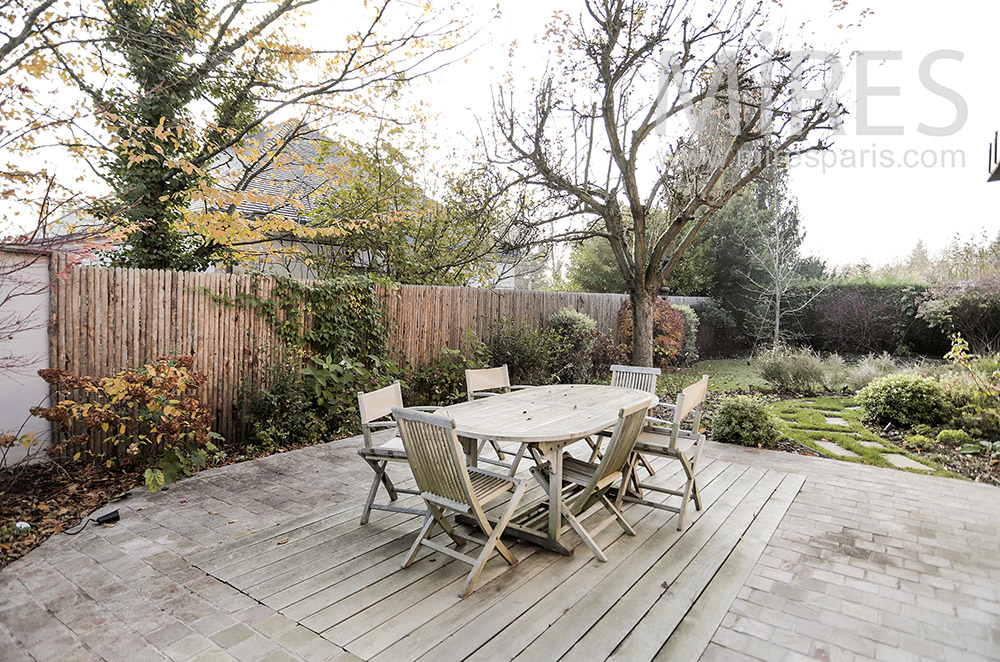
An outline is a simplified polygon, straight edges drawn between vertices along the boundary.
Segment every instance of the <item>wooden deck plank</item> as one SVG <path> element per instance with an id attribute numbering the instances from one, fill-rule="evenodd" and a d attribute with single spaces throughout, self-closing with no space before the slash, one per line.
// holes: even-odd
<path id="1" fill-rule="evenodd" d="M 630 565 L 620 567 L 597 586 L 590 596 L 559 615 L 548 629 L 515 659 L 522 660 L 541 660 L 546 662 L 560 658 L 613 609 L 632 622 L 611 628 L 610 637 L 623 637 L 646 609 L 640 606 L 643 596 L 650 602 L 655 598 L 645 592 L 662 592 L 662 582 L 672 580 L 679 568 L 695 557 L 707 541 L 739 505 L 748 493 L 766 475 L 760 470 L 751 468 L 744 471 L 728 490 L 715 500 L 698 522 L 683 532 L 673 531 L 661 531 L 661 545 L 640 549 Z M 638 583 L 646 576 L 662 576 L 659 582 Z M 607 620 L 608 627 L 613 623 L 612 619 Z"/>
<path id="2" fill-rule="evenodd" d="M 699 659 L 749 576 L 753 568 L 805 481 L 804 475 L 787 474 L 775 492 L 774 497 L 766 503 L 745 534 L 739 541 L 719 571 L 654 657 L 655 662 Z"/>
<path id="3" fill-rule="evenodd" d="M 668 519 L 674 515 L 661 510 L 645 509 L 626 510 L 626 516 L 637 531 L 637 536 L 625 536 L 620 530 L 610 527 L 598 535 L 599 544 L 605 544 L 606 531 L 618 538 L 607 546 L 609 564 L 597 564 L 587 550 L 581 546 L 570 559 L 554 559 L 544 573 L 533 574 L 529 578 L 519 567 L 498 578 L 496 582 L 505 582 L 509 576 L 518 577 L 516 591 L 490 584 L 482 587 L 463 601 L 443 611 L 413 630 L 405 638 L 373 658 L 374 662 L 408 659 L 433 660 L 460 660 L 474 653 L 509 624 L 554 590 L 569 581 L 578 582 L 577 573 L 585 566 L 597 566 L 603 571 L 624 561 L 630 552 L 648 541 L 658 530 L 662 520 Z M 664 466 L 658 473 L 669 474 Z M 706 475 L 706 487 L 710 481 Z M 457 632 L 454 626 L 462 627 Z"/>
<path id="4" fill-rule="evenodd" d="M 427 551 L 408 569 L 399 568 L 422 518 L 376 510 L 367 526 L 358 525 L 361 500 L 336 504 L 195 555 L 198 566 L 366 661 L 391 662 L 419 659 L 426 662 L 505 660 L 606 659 L 637 660 L 698 659 L 804 480 L 799 477 L 706 458 L 698 473 L 706 508 L 688 513 L 689 527 L 681 533 L 675 529 L 677 514 L 628 504 L 624 513 L 639 535 L 629 536 L 612 524 L 597 535 L 598 544 L 608 549 L 609 563 L 598 563 L 573 532 L 563 537 L 576 552 L 568 558 L 519 541 L 509 545 L 520 562 L 511 568 L 496 554 L 487 565 L 474 593 L 462 600 L 457 595 L 470 567 L 441 554 Z M 650 482 L 669 486 L 680 479 L 679 463 L 657 458 Z M 522 503 L 544 497 L 540 487 L 532 484 Z M 401 495 L 400 501 L 420 505 L 419 496 Z M 434 537 L 447 544 L 449 538 L 439 531 Z M 655 492 L 653 499 L 677 499 Z"/>
<path id="5" fill-rule="evenodd" d="M 619 572 L 620 567 L 636 564 L 635 553 L 646 548 L 638 537 L 623 541 L 627 545 L 633 540 L 637 543 L 627 556 L 623 554 L 610 559 L 606 564 L 591 563 L 586 565 L 571 581 L 562 583 L 519 616 L 505 620 L 501 614 L 497 614 L 497 621 L 503 624 L 502 631 L 480 647 L 467 658 L 471 661 L 482 662 L 504 658 L 509 659 L 522 651 L 547 630 L 562 614 L 583 600 L 597 595 L 596 587 L 604 584 L 608 577 Z M 746 466 L 715 463 L 714 467 L 723 469 L 714 480 L 706 483 L 704 493 L 706 508 L 693 514 L 693 520 L 706 515 L 712 508 L 726 506 L 714 503 L 746 472 Z M 675 515 L 657 509 L 652 516 L 663 522 L 670 522 Z M 654 534 L 661 535 L 662 526 Z"/>
<path id="6" fill-rule="evenodd" d="M 766 472 L 739 501 L 737 505 L 706 541 L 703 535 L 684 539 L 651 567 L 592 628 L 567 651 L 565 658 L 572 661 L 583 650 L 602 659 L 608 658 L 622 640 L 634 642 L 619 659 L 650 660 L 728 556 L 736 542 L 780 483 L 782 475 Z M 646 638 L 660 637 L 660 641 L 648 656 L 644 657 Z M 659 633 L 640 626 L 644 623 L 657 623 Z M 629 652 L 635 652 L 635 657 L 628 657 Z M 632 628 L 639 631 L 633 635 Z"/>

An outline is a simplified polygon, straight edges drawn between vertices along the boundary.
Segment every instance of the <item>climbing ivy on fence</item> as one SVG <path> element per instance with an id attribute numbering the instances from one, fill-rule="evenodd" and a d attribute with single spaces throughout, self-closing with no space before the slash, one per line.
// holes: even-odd
<path id="1" fill-rule="evenodd" d="M 202 290 L 220 305 L 251 307 L 260 314 L 284 343 L 291 347 L 300 347 L 313 354 L 339 359 L 346 358 L 369 365 L 383 358 L 388 354 L 390 331 L 384 306 L 377 292 L 378 281 L 367 276 L 345 276 L 336 279 L 307 283 L 287 278 L 276 278 L 271 294 L 266 297 L 261 293 L 260 279 L 256 279 L 251 293 L 239 293 L 234 297 L 218 296 Z"/>

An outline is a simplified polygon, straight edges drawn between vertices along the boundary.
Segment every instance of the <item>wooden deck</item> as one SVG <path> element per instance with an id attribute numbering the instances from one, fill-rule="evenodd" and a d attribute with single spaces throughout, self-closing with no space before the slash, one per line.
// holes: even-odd
<path id="1" fill-rule="evenodd" d="M 599 564 L 571 531 L 564 542 L 580 548 L 569 558 L 522 542 L 510 546 L 520 563 L 510 568 L 496 555 L 484 570 L 475 592 L 462 601 L 457 595 L 469 567 L 438 553 L 425 553 L 410 569 L 399 568 L 420 524 L 420 517 L 375 511 L 369 525 L 359 526 L 361 501 L 345 502 L 201 553 L 189 559 L 200 568 L 365 660 L 628 660 L 696 660 L 701 655 L 804 480 L 802 476 L 706 459 L 698 474 L 706 508 L 699 512 L 690 509 L 688 530 L 677 532 L 675 514 L 631 505 L 624 512 L 638 534 L 632 537 L 611 526 L 596 537 L 611 560 Z M 679 464 L 658 460 L 652 481 L 670 485 L 680 483 Z M 541 495 L 536 486 L 524 501 Z"/>

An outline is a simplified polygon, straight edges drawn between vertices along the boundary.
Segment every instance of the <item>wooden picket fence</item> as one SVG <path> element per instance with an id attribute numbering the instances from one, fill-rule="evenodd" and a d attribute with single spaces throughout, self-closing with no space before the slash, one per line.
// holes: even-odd
<path id="1" fill-rule="evenodd" d="M 267 298 L 275 287 L 275 279 L 220 273 L 213 274 L 95 267 L 67 267 L 64 256 L 54 255 L 50 266 L 56 282 L 50 298 L 50 365 L 78 374 L 103 377 L 168 354 L 196 356 L 196 368 L 209 378 L 199 395 L 215 412 L 215 429 L 228 438 L 241 435 L 235 406 L 239 384 L 243 379 L 259 380 L 270 351 L 278 346 L 278 339 L 266 321 L 250 307 L 219 305 L 218 298 L 233 300 L 239 293 Z M 394 335 L 391 345 L 410 365 L 422 365 L 433 359 L 445 347 L 460 347 L 469 330 L 489 344 L 492 328 L 500 320 L 516 320 L 536 326 L 552 313 L 567 306 L 590 315 L 603 333 L 616 333 L 618 312 L 626 295 L 550 292 L 405 285 L 381 290 L 381 297 Z"/>

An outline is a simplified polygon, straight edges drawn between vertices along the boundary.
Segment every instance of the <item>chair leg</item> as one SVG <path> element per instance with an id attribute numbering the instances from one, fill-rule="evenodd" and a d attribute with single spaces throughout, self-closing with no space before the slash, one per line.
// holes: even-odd
<path id="1" fill-rule="evenodd" d="M 375 476 L 371 485 L 363 510 L 361 521 L 362 526 L 368 523 L 373 504 L 376 497 L 379 484 L 383 481 L 383 477 L 385 477 L 386 461 L 379 461 L 366 459 L 366 461 L 372 468 L 375 473 Z"/>
<path id="2" fill-rule="evenodd" d="M 480 520 L 480 526 L 489 536 L 481 552 L 468 576 L 461 593 L 462 598 L 466 597 L 471 591 L 472 586 L 492 554 L 494 547 L 509 565 L 516 565 L 518 561 L 500 539 L 503 532 L 513 515 L 527 487 L 527 483 L 522 482 L 515 490 L 509 501 L 508 508 L 494 527 L 490 526 L 488 520 Z"/>
<path id="3" fill-rule="evenodd" d="M 505 455 L 502 449 L 499 444 L 496 440 L 490 440 L 491 445 L 496 453 L 499 460 L 505 460 Z"/>
<path id="4" fill-rule="evenodd" d="M 608 499 L 606 495 L 602 494 L 600 500 L 604 506 L 615 518 L 626 533 L 633 536 L 637 534 L 630 524 L 624 517 L 619 508 L 618 508 Z"/>
<path id="5" fill-rule="evenodd" d="M 435 519 L 432 513 L 428 513 L 425 519 L 422 527 L 402 564 L 402 568 L 407 568 L 412 564 L 416 557 L 422 542 L 428 537 L 435 521 Z"/>
<path id="6" fill-rule="evenodd" d="M 599 435 L 596 441 L 591 437 L 586 437 L 585 440 L 591 448 L 591 456 L 587 462 L 594 463 L 603 458 L 600 448 L 600 439 Z"/>
<path id="7" fill-rule="evenodd" d="M 575 516 L 570 511 L 567 504 L 564 503 L 562 510 L 563 517 L 568 521 L 571 526 L 585 543 L 597 559 L 601 562 L 607 562 L 608 558 Z"/>
<path id="8" fill-rule="evenodd" d="M 512 478 L 516 474 L 519 464 L 522 459 L 524 455 L 527 444 L 521 444 L 515 457 L 512 463 L 509 474 Z"/>
<path id="9" fill-rule="evenodd" d="M 694 496 L 696 500 L 696 509 L 701 510 L 700 497 L 696 491 L 695 476 L 694 468 L 685 454 L 681 453 L 678 458 L 681 463 L 687 478 L 686 484 L 681 497 L 681 503 L 679 507 L 679 511 L 678 530 L 683 530 L 685 518 L 686 508 L 689 500 Z"/>
<path id="10" fill-rule="evenodd" d="M 455 534 L 453 526 L 448 521 L 444 513 L 440 508 L 427 502 L 428 510 L 449 537 L 456 545 L 460 547 L 465 545 L 466 541 L 462 539 Z"/>

